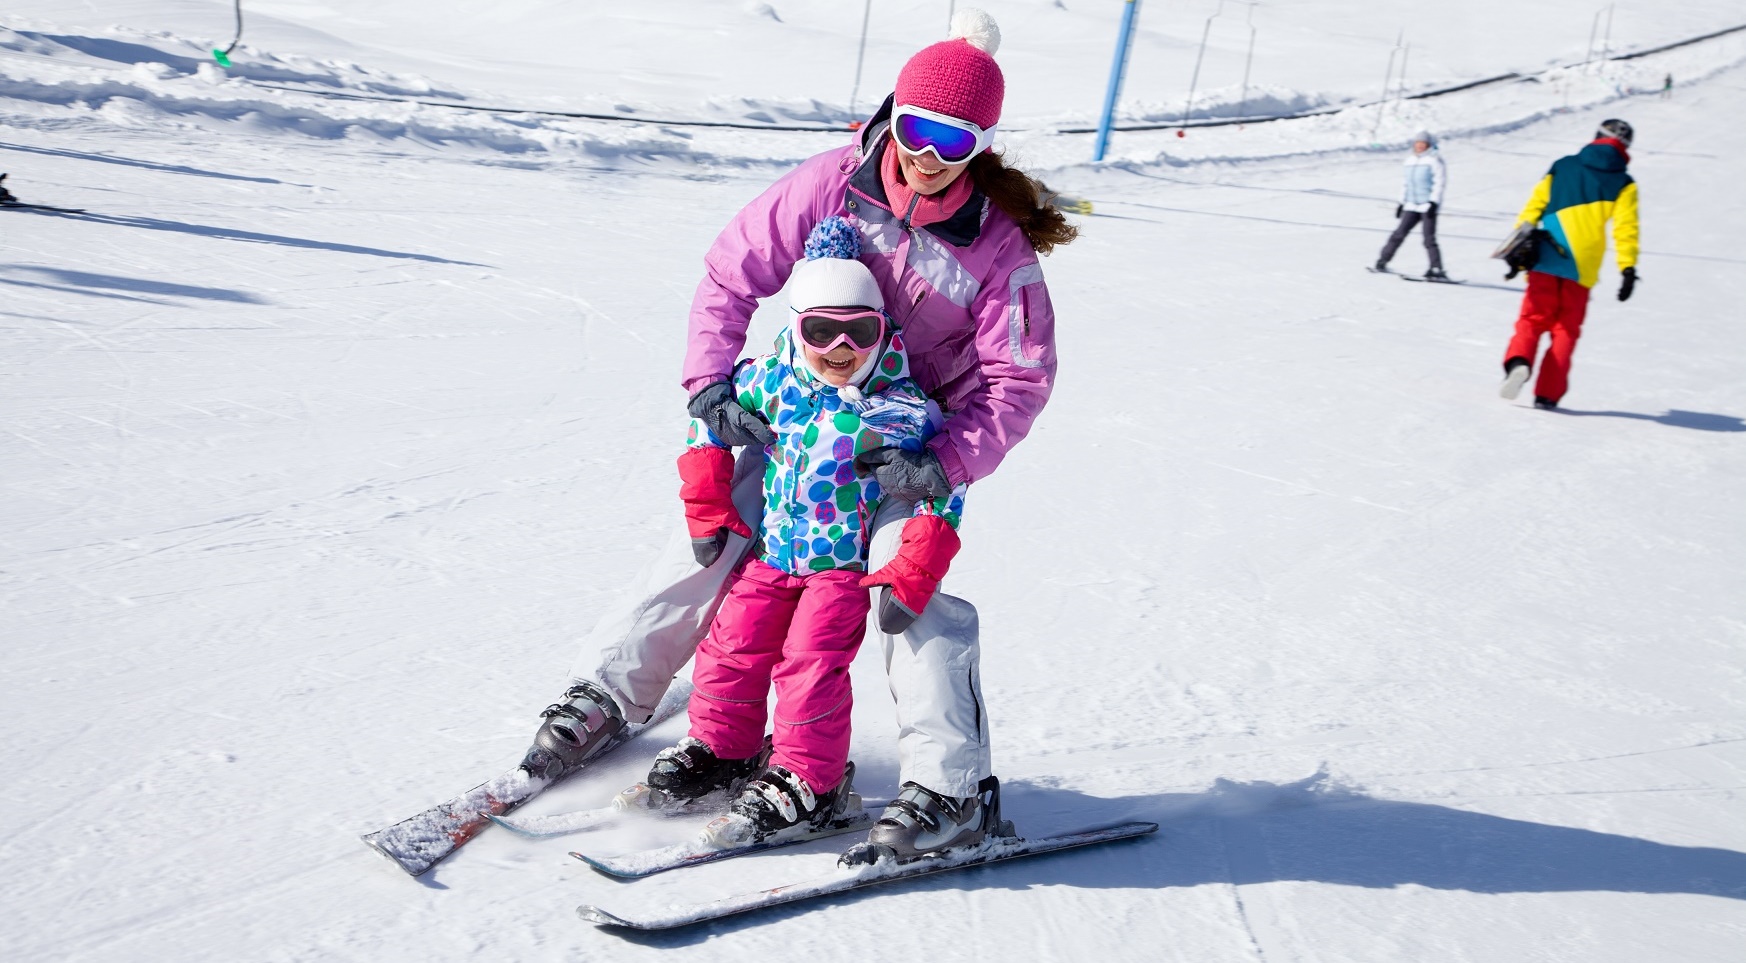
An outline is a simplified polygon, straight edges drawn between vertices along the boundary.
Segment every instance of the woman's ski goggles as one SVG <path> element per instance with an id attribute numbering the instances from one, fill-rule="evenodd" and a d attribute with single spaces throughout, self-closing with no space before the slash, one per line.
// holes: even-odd
<path id="1" fill-rule="evenodd" d="M 809 346 L 821 354 L 834 350 L 838 345 L 846 342 L 857 351 L 868 351 L 878 346 L 883 339 L 886 327 L 883 312 L 864 308 L 813 308 L 798 312 L 797 324 L 801 338 Z"/>
<path id="2" fill-rule="evenodd" d="M 991 144 L 995 127 L 984 129 L 972 123 L 918 107 L 908 105 L 897 107 L 893 115 L 892 130 L 899 146 L 909 153 L 917 156 L 931 151 L 942 164 L 957 164 L 966 162 Z"/>

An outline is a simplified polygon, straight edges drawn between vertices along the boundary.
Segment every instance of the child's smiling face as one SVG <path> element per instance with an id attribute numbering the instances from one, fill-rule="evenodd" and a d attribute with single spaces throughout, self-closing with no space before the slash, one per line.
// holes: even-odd
<path id="1" fill-rule="evenodd" d="M 873 349 L 857 350 L 847 342 L 842 342 L 829 351 L 821 354 L 809 345 L 801 345 L 811 366 L 826 383 L 839 388 L 848 385 L 852 376 L 867 361 Z"/>

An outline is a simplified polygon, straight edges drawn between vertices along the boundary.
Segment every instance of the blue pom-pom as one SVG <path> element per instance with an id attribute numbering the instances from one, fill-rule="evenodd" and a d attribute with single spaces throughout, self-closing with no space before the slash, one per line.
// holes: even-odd
<path id="1" fill-rule="evenodd" d="M 822 220 L 810 233 L 803 249 L 807 260 L 826 258 L 857 259 L 861 252 L 860 236 L 857 231 L 845 218 L 833 215 Z"/>

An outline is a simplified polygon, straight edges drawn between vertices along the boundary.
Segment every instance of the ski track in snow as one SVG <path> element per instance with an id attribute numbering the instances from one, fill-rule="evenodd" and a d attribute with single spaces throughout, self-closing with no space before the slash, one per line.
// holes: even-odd
<path id="1" fill-rule="evenodd" d="M 0 27 L 0 167 L 23 200 L 90 208 L 91 218 L 0 212 L 1 609 L 6 625 L 0 796 L 17 823 L 0 844 L 0 939 L 26 959 L 761 959 L 873 946 L 880 957 L 1186 960 L 1732 959 L 1746 918 L 1746 669 L 1743 363 L 1734 307 L 1746 299 L 1746 196 L 1732 170 L 1746 151 L 1746 35 L 1578 70 L 1588 7 L 1512 8 L 1509 35 L 1456 43 L 1485 12 L 1423 14 L 1411 34 L 1426 84 L 1516 69 L 1536 80 L 1247 129 L 1117 134 L 1110 163 L 1086 165 L 1085 97 L 1044 76 L 1036 35 L 1102 86 L 1108 15 L 1035 1 L 1002 6 L 1012 147 L 1055 187 L 1095 201 L 1081 241 L 1044 261 L 1062 326 L 1059 392 L 1009 468 L 980 484 L 953 584 L 982 608 L 983 680 L 1008 815 L 1027 833 L 1130 818 L 1160 821 L 1158 837 L 1109 852 L 1062 854 L 634 942 L 577 924 L 571 908 L 605 894 L 630 911 L 815 876 L 840 847 L 829 841 L 615 886 L 546 844 L 489 831 L 418 882 L 382 865 L 355 838 L 478 782 L 517 758 L 588 626 L 672 531 L 683 394 L 673 382 L 700 256 L 729 215 L 789 165 L 841 136 L 614 124 L 333 99 L 261 86 L 710 120 L 841 124 L 847 103 L 792 94 L 808 56 L 838 75 L 858 26 L 804 5 L 722 12 L 688 1 L 631 29 L 637 42 L 573 57 L 575 31 L 614 23 L 588 5 L 483 11 L 470 57 L 444 47 L 444 21 L 394 0 L 363 16 L 315 3 L 261 11 L 229 76 L 206 61 L 227 4 L 180 0 L 80 14 L 28 1 Z M 1562 413 L 1497 400 L 1497 364 L 1521 288 L 1485 257 L 1544 168 L 1614 113 L 1634 120 L 1644 209 L 1643 285 L 1621 306 L 1604 270 Z M 1270 102 L 1298 106 L 1366 102 L 1396 26 L 1338 4 L 1259 12 Z M 1467 286 L 1400 285 L 1362 273 L 1389 227 L 1401 141 L 1419 125 L 1440 131 L 1452 173 L 1443 252 Z M 1208 6 L 1145 12 L 1124 118 L 1173 117 Z M 875 645 L 855 662 L 857 783 L 870 798 L 897 791 L 893 717 Z M 629 750 L 528 806 L 530 816 L 600 805 L 647 767 Z M 1716 28 L 1725 4 L 1663 10 L 1655 35 L 1623 8 L 1617 33 L 1639 47 Z M 877 23 L 860 108 L 928 33 Z M 1243 41 L 1214 31 L 1205 106 L 1233 112 Z M 602 853 L 671 843 L 697 828 L 686 819 L 599 831 Z M 624 64 L 658 29 L 673 63 Z M 766 343 L 785 307 L 761 309 L 749 344 Z M 1669 70 L 1680 83 L 1671 102 L 1638 95 Z M 750 52 L 735 74 L 714 69 L 723 48 Z M 650 748 L 684 731 L 676 719 L 646 737 Z M 1423 262 L 1411 238 L 1396 267 Z"/>

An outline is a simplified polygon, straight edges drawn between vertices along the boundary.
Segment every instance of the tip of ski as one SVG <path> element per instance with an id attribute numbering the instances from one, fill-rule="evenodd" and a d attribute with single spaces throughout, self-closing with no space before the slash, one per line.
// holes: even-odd
<path id="1" fill-rule="evenodd" d="M 381 841 L 382 831 L 377 831 L 359 837 L 371 850 L 411 876 L 418 877 L 435 865 L 435 860 L 426 859 L 396 852 L 385 846 Z"/>
<path id="2" fill-rule="evenodd" d="M 618 879 L 638 879 L 668 871 L 766 851 L 868 829 L 877 818 L 873 812 L 862 811 L 847 815 L 821 828 L 785 832 L 759 842 L 730 845 L 717 844 L 707 835 L 671 846 L 615 857 L 595 857 L 578 851 L 569 854 L 596 871 Z"/>
<path id="3" fill-rule="evenodd" d="M 578 915 L 584 920 L 597 925 L 630 929 L 646 929 L 650 927 L 641 926 L 635 921 L 624 919 L 597 907 L 589 905 L 578 906 Z"/>

